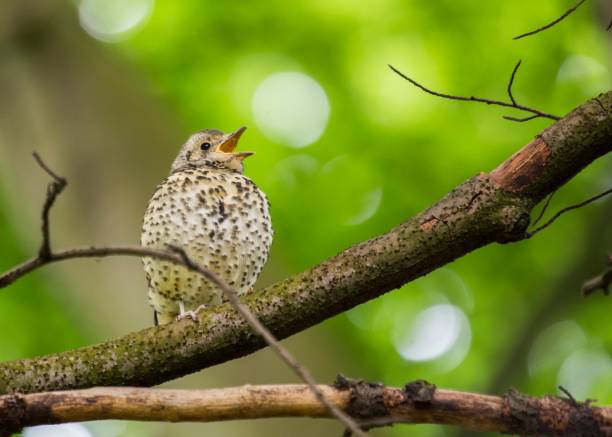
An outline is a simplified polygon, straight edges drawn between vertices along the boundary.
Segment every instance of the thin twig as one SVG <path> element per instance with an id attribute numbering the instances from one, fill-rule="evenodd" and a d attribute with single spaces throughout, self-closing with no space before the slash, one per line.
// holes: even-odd
<path id="1" fill-rule="evenodd" d="M 101 247 L 87 246 L 54 251 L 49 258 L 45 259 L 38 257 L 32 258 L 14 267 L 0 276 L 0 289 L 4 288 L 13 283 L 22 277 L 44 266 L 54 263 L 67 260 L 79 258 L 98 258 L 110 256 L 126 256 L 149 257 L 183 265 L 183 261 L 174 253 L 138 246 L 111 246 Z"/>
<path id="2" fill-rule="evenodd" d="M 538 115 L 533 115 L 521 118 L 520 117 L 506 116 L 506 115 L 501 118 L 503 118 L 510 121 L 521 122 L 525 122 L 541 117 Z"/>
<path id="3" fill-rule="evenodd" d="M 604 295 L 607 296 L 610 294 L 610 286 L 612 283 L 612 252 L 608 254 L 608 267 L 605 271 L 598 275 L 584 282 L 581 288 L 582 293 L 585 297 L 601 289 Z"/>
<path id="4" fill-rule="evenodd" d="M 533 237 L 536 234 L 540 232 L 549 226 L 555 221 L 563 214 L 572 210 L 580 208 L 589 204 L 611 193 L 612 193 L 612 188 L 603 192 L 584 201 L 577 204 L 566 207 L 560 210 L 555 214 L 545 223 L 539 227 L 532 231 L 526 233 L 525 238 L 526 239 Z"/>
<path id="5" fill-rule="evenodd" d="M 612 19 L 606 28 L 606 31 L 609 31 L 612 27 Z"/>
<path id="6" fill-rule="evenodd" d="M 578 404 L 577 400 L 574 397 L 566 388 L 560 385 L 559 384 L 558 388 L 561 392 L 565 394 L 570 402 L 571 402 L 573 406 L 577 406 Z"/>
<path id="7" fill-rule="evenodd" d="M 170 247 L 171 252 L 135 246 L 102 247 L 98 248 L 94 247 L 70 249 L 56 252 L 52 251 L 49 242 L 49 212 L 57 197 L 67 184 L 66 180 L 56 175 L 44 162 L 36 152 L 34 157 L 38 163 L 54 180 L 48 187 L 47 194 L 43 207 L 43 241 L 38 256 L 29 260 L 5 273 L 0 276 L 0 288 L 5 287 L 24 275 L 47 264 L 68 259 L 88 257 L 102 257 L 118 255 L 145 257 L 149 257 L 171 262 L 185 267 L 201 275 L 221 289 L 228 298 L 232 306 L 278 355 L 308 386 L 315 396 L 328 410 L 335 417 L 356 435 L 363 437 L 368 436 L 351 417 L 338 408 L 326 398 L 316 386 L 316 382 L 310 373 L 284 348 L 280 344 L 270 331 L 264 326 L 240 300 L 237 292 L 215 273 L 203 267 L 191 260 L 182 248 L 174 246 Z"/>
<path id="8" fill-rule="evenodd" d="M 39 257 L 43 259 L 48 259 L 51 255 L 50 230 L 50 226 L 49 213 L 58 196 L 64 189 L 67 185 L 67 180 L 64 178 L 59 176 L 51 170 L 36 152 L 33 152 L 33 157 L 38 164 L 46 173 L 52 177 L 53 181 L 48 184 L 46 198 L 43 205 L 42 212 L 42 220 L 41 224 L 42 238 L 41 244 L 39 250 Z"/>
<path id="9" fill-rule="evenodd" d="M 539 110 L 511 102 L 507 102 L 472 96 L 468 97 L 464 96 L 458 96 L 437 92 L 430 89 L 417 82 L 400 71 L 391 65 L 388 65 L 395 73 L 415 86 L 429 94 L 440 97 L 453 100 L 477 102 L 509 108 L 513 108 L 534 114 L 536 116 L 531 118 L 542 117 L 557 121 L 561 118 L 544 112 Z M 515 119 L 512 117 L 504 116 L 504 119 L 513 120 Z M 514 81 L 514 75 L 510 78 Z M 526 120 L 514 120 L 516 121 L 528 121 Z"/>
<path id="10" fill-rule="evenodd" d="M 522 60 L 519 60 L 515 66 L 511 74 L 511 76 L 508 84 L 507 89 L 508 94 L 511 101 L 514 105 L 517 105 L 516 101 L 514 98 L 512 91 L 512 86 L 517 72 L 519 67 L 520 67 Z"/>
<path id="11" fill-rule="evenodd" d="M 540 222 L 549 206 L 550 203 L 555 192 L 554 191 L 548 195 L 544 204 L 540 212 L 535 220 L 533 221 L 532 226 L 535 226 Z"/>
<path id="12" fill-rule="evenodd" d="M 562 15 L 560 17 L 549 23 L 532 31 L 527 32 L 514 37 L 513 39 L 516 40 L 532 35 L 536 34 L 547 29 L 552 27 L 564 19 L 572 13 L 587 0 L 580 0 L 579 2 L 569 9 Z"/>

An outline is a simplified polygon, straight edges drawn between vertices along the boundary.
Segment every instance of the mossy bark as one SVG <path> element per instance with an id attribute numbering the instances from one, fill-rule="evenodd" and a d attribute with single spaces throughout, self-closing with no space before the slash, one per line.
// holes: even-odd
<path id="1" fill-rule="evenodd" d="M 244 301 L 255 315 L 279 338 L 284 338 L 400 286 L 489 243 L 516 241 L 524 238 L 532 208 L 547 195 L 557 189 L 592 161 L 610 151 L 612 147 L 612 91 L 590 100 L 544 131 L 530 143 L 490 173 L 481 173 L 456 188 L 433 206 L 382 235 L 354 246 L 308 270 L 246 297 Z M 0 393 L 32 392 L 100 386 L 150 386 L 251 353 L 265 346 L 263 341 L 228 304 L 200 313 L 199 324 L 187 319 L 173 324 L 147 329 L 96 345 L 37 358 L 0 363 Z"/>

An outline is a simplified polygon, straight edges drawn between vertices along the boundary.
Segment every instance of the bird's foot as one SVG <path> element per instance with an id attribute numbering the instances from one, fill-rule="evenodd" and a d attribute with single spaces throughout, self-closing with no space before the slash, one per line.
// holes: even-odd
<path id="1" fill-rule="evenodd" d="M 198 321 L 197 314 L 202 310 L 204 310 L 208 307 L 205 305 L 201 305 L 194 310 L 185 311 L 181 308 L 182 310 L 180 314 L 176 317 L 176 321 L 178 321 L 182 320 L 186 318 L 189 318 L 196 322 Z"/>

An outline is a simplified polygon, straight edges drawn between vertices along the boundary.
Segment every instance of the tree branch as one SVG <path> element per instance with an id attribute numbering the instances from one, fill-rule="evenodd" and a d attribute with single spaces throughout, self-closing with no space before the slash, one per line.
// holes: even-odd
<path id="1" fill-rule="evenodd" d="M 551 225 L 562 215 L 573 210 L 581 208 L 606 196 L 612 193 L 612 188 L 576 204 L 571 205 L 567 207 L 563 208 L 556 213 L 548 220 L 542 225 L 536 228 L 532 231 L 527 232 L 527 237 L 530 238 L 536 234 L 542 231 Z M 534 224 L 538 222 L 545 211 L 548 205 L 550 199 L 554 193 L 551 193 L 546 204 L 545 204 L 542 212 Z"/>
<path id="2" fill-rule="evenodd" d="M 513 95 L 512 88 L 516 74 L 523 60 L 519 60 L 515 66 L 512 72 L 508 83 L 507 90 L 508 95 L 513 105 L 517 106 L 517 103 Z"/>
<path id="3" fill-rule="evenodd" d="M 308 270 L 243 298 L 242 303 L 278 338 L 284 338 L 348 309 L 400 286 L 482 246 L 495 242 L 505 243 L 524 239 L 532 208 L 549 194 L 557 189 L 595 159 L 610 152 L 612 145 L 612 91 L 584 103 L 545 131 L 490 173 L 482 173 L 461 184 L 433 206 L 382 235 L 354 246 Z M 231 305 L 225 304 L 199 313 L 197 323 L 187 320 L 143 330 L 97 345 L 42 357 L 0 363 L 0 393 L 25 393 L 96 386 L 128 385 L 151 386 L 252 352 L 267 345 Z"/>
<path id="4" fill-rule="evenodd" d="M 55 174 L 44 162 L 36 152 L 34 152 L 33 157 L 39 165 L 46 173 L 52 177 L 53 181 L 48 185 L 46 198 L 42 210 L 42 225 L 41 223 L 42 238 L 41 245 L 39 249 L 39 258 L 42 260 L 46 260 L 50 258 L 51 254 L 51 249 L 49 225 L 49 213 L 57 198 L 65 188 L 68 180 Z"/>
<path id="5" fill-rule="evenodd" d="M 536 109 L 517 104 L 512 93 L 512 86 L 518 69 L 521 64 L 520 59 L 514 68 L 507 86 L 507 91 L 511 101 L 507 102 L 502 101 L 472 96 L 460 96 L 437 92 L 428 88 L 409 77 L 391 65 L 388 65 L 391 70 L 401 77 L 409 82 L 413 85 L 427 93 L 436 96 L 452 100 L 465 101 L 484 103 L 488 105 L 492 105 L 516 109 L 531 113 L 534 115 L 523 118 L 518 118 L 510 116 L 503 116 L 503 118 L 508 120 L 522 122 L 528 121 L 540 117 L 546 118 L 557 121 L 561 118 L 541 111 Z"/>
<path id="6" fill-rule="evenodd" d="M 274 336 L 251 312 L 240 300 L 237 292 L 215 273 L 201 266 L 192 260 L 182 248 L 175 246 L 170 246 L 171 253 L 149 248 L 137 247 L 109 247 L 97 248 L 93 247 L 67 250 L 56 253 L 51 250 L 50 241 L 50 229 L 49 213 L 57 197 L 67 185 L 66 179 L 57 176 L 45 163 L 38 154 L 34 153 L 34 157 L 37 162 L 53 179 L 48 188 L 42 212 L 42 241 L 38 256 L 0 276 L 0 288 L 4 287 L 20 277 L 37 268 L 53 262 L 73 258 L 96 257 L 116 255 L 124 255 L 155 258 L 181 265 L 205 278 L 219 288 L 228 299 L 231 305 L 245 320 L 255 333 L 259 334 L 267 344 L 291 369 L 294 373 L 304 381 L 321 404 L 353 433 L 361 437 L 367 436 L 352 419 L 326 399 L 324 395 L 316 388 L 316 382 L 308 370 L 299 363 L 279 342 Z"/>
<path id="7" fill-rule="evenodd" d="M 424 381 L 413 381 L 402 388 L 392 387 L 341 378 L 335 386 L 318 385 L 317 389 L 339 409 L 350 415 L 364 427 L 382 426 L 397 423 L 430 423 L 461 426 L 470 430 L 519 434 L 524 436 L 539 435 L 608 435 L 612 427 L 612 407 L 599 407 L 553 396 L 529 397 L 512 390 L 502 396 L 495 396 L 441 389 Z M 199 422 L 280 417 L 303 417 L 326 418 L 333 417 L 312 394 L 307 385 L 263 385 L 201 390 L 144 389 L 140 388 L 96 388 L 81 390 L 9 395 L 0 396 L 0 430 L 7 432 L 19 432 L 23 427 L 41 424 L 113 419 L 149 421 L 183 422 L 188 421 Z"/>
<path id="8" fill-rule="evenodd" d="M 582 286 L 582 292 L 583 296 L 588 296 L 596 291 L 601 290 L 607 297 L 610 293 L 610 286 L 612 283 L 612 253 L 608 253 L 608 267 L 605 271 L 598 275 L 584 282 Z"/>
<path id="9" fill-rule="evenodd" d="M 586 1 L 584 0 L 580 0 L 579 2 L 569 9 L 562 15 L 558 18 L 547 24 L 536 29 L 532 31 L 527 32 L 514 37 L 513 39 L 516 40 L 529 36 L 536 34 L 545 30 L 552 27 L 564 19 L 572 13 Z"/>

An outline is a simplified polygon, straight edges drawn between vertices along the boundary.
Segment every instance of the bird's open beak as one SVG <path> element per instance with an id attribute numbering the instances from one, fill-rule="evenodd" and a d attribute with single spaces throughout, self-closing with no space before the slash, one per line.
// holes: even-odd
<path id="1" fill-rule="evenodd" d="M 237 146 L 238 141 L 243 133 L 246 129 L 244 126 L 231 133 L 226 135 L 223 141 L 218 145 L 217 151 L 228 154 L 232 154 L 234 158 L 243 159 L 254 154 L 254 152 L 234 152 Z"/>

